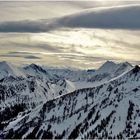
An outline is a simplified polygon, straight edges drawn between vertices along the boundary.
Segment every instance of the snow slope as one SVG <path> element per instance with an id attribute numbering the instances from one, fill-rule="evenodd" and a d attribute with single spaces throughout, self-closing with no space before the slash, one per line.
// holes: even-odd
<path id="1" fill-rule="evenodd" d="M 67 69 L 53 68 L 45 68 L 50 74 L 59 76 L 60 78 L 69 80 L 73 82 L 82 81 L 87 81 L 87 79 L 91 77 L 95 71 L 94 69 L 92 70 L 83 70 L 77 69 L 75 70 L 71 69 Z"/>
<path id="2" fill-rule="evenodd" d="M 1 76 L 0 83 L 0 110 L 1 114 L 5 114 L 5 112 L 9 112 L 13 114 L 11 116 L 3 115 L 4 118 L 7 119 L 11 118 L 15 116 L 21 111 L 30 110 L 43 103 L 48 100 L 50 100 L 59 96 L 75 90 L 75 87 L 72 82 L 69 81 L 58 77 L 58 76 L 50 74 L 41 67 L 37 65 L 33 64 L 28 66 L 24 68 L 19 68 L 19 69 L 15 66 L 6 62 L 1 62 L 0 65 L 0 78 Z M 13 108 L 16 108 L 20 110 L 18 111 L 15 109 Z"/>
<path id="3" fill-rule="evenodd" d="M 43 67 L 33 64 L 19 69 L 5 62 L 0 63 L 0 69 L 3 77 L 0 81 L 0 138 L 15 138 L 17 139 L 23 138 L 35 139 L 33 138 L 47 139 L 57 138 L 64 139 L 68 138 L 70 139 L 109 138 L 140 138 L 140 91 L 140 66 L 133 66 L 127 62 L 117 64 L 108 60 L 98 69 L 94 71 L 90 70 L 80 71 L 81 70 L 55 69 L 44 69 Z M 6 70 L 11 74 L 4 73 Z"/>
<path id="4" fill-rule="evenodd" d="M 50 139 L 55 138 L 68 138 L 72 139 L 79 138 L 87 139 L 92 138 L 119 138 L 117 139 L 126 138 L 140 138 L 140 133 L 139 129 L 140 125 L 140 89 L 140 66 L 135 66 L 135 67 L 114 80 L 108 82 L 96 87 L 90 88 L 80 89 L 52 100 L 46 102 L 40 105 L 31 111 L 21 115 L 17 120 L 16 118 L 7 123 L 2 122 L 3 126 L 0 135 L 1 138 L 39 138 L 41 139 L 46 138 Z"/>
<path id="5" fill-rule="evenodd" d="M 91 78 L 87 80 L 90 82 L 97 82 L 95 81 L 100 82 L 105 82 L 112 79 L 113 78 L 117 77 L 123 74 L 124 73 L 125 73 L 132 69 L 133 67 L 130 63 L 126 62 L 122 63 L 119 63 L 117 64 L 111 61 L 109 61 L 105 62 L 98 70 L 97 69 Z"/>
<path id="6" fill-rule="evenodd" d="M 11 76 L 9 75 L 20 77 L 18 76 L 25 77 L 25 75 L 20 69 L 5 61 L 1 62 L 0 63 L 0 79 L 1 79 L 7 76 Z"/>

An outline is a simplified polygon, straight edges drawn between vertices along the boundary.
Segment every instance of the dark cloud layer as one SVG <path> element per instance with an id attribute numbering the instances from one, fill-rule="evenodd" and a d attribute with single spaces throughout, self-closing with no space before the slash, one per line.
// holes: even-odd
<path id="1" fill-rule="evenodd" d="M 115 7 L 103 8 L 90 9 L 77 14 L 75 14 L 59 19 L 58 24 L 61 25 L 68 27 L 77 27 L 96 28 L 121 29 L 140 29 L 140 5 L 128 5 L 124 6 L 119 6 Z"/>
<path id="2" fill-rule="evenodd" d="M 16 61 L 24 61 L 30 61 L 34 60 L 40 63 L 47 63 L 55 65 L 57 64 L 62 65 L 75 65 L 80 67 L 84 65 L 90 67 L 95 64 L 97 66 L 105 60 L 113 60 L 117 61 L 128 60 L 132 60 L 134 63 L 139 60 L 139 41 L 140 17 L 140 5 L 133 5 L 129 6 L 124 6 L 105 8 L 100 8 L 85 10 L 76 14 L 71 15 L 59 18 L 48 20 L 37 20 L 27 21 L 29 20 L 10 22 L 4 22 L 0 23 L 0 28 L 1 36 L 0 40 L 1 48 L 1 53 L 0 57 L 3 59 L 13 59 Z M 10 51 L 5 52 L 5 47 L 10 49 Z M 111 30 L 113 29 L 122 29 L 120 30 Z M 58 28 L 65 27 L 62 29 Z M 123 32 L 125 34 L 124 38 Z M 3 37 L 4 34 L 6 38 Z M 101 29 L 94 29 L 99 28 Z M 43 32 L 45 33 L 38 33 Z M 14 33 L 17 32 L 17 34 Z"/>
<path id="3" fill-rule="evenodd" d="M 10 22 L 1 22 L 0 25 L 0 32 L 40 32 L 49 31 L 47 30 L 52 28 L 46 27 L 48 26 L 44 23 L 40 21 L 18 21 L 12 22 L 12 21 Z"/>
<path id="4" fill-rule="evenodd" d="M 56 28 L 65 27 L 75 27 L 94 28 L 113 29 L 140 29 L 140 5 L 129 5 L 125 6 L 121 6 L 105 8 L 95 8 L 87 10 L 85 10 L 76 14 L 71 15 L 60 18 L 49 20 L 28 21 L 5 22 L 1 22 L 0 25 L 0 32 L 45 32 L 56 29 Z"/>
<path id="5" fill-rule="evenodd" d="M 0 57 L 4 57 L 8 58 L 12 57 L 10 58 L 16 57 L 14 58 L 19 58 L 32 59 L 41 59 L 41 57 L 39 57 L 32 55 L 22 55 L 22 53 L 18 52 L 17 51 L 18 55 L 14 54 L 9 54 L 11 53 L 0 55 Z"/>

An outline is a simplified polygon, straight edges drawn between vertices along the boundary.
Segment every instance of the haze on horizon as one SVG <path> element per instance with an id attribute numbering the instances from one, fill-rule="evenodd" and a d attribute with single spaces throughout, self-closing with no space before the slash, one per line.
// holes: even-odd
<path id="1" fill-rule="evenodd" d="M 47 30 L 46 22 L 51 20 L 55 18 L 60 19 L 65 16 L 77 13 L 81 13 L 89 10 L 92 8 L 96 8 L 97 11 L 102 7 L 111 7 L 122 6 L 122 10 L 125 5 L 138 5 L 138 11 L 139 9 L 140 1 L 114 1 L 114 2 L 102 0 L 96 1 L 60 1 L 52 1 L 54 2 L 46 1 L 41 1 L 43 2 L 35 1 L 22 2 L 16 1 L 8 1 L 6 2 L 0 1 L 0 56 L 1 61 L 8 61 L 17 64 L 17 65 L 33 63 L 41 64 L 50 66 L 65 67 L 72 67 L 85 69 L 90 68 L 94 68 L 98 67 L 107 60 L 111 60 L 117 62 L 128 61 L 133 64 L 140 64 L 140 40 L 139 38 L 140 34 L 140 30 L 139 26 L 137 27 L 130 28 L 131 26 L 126 27 L 123 24 L 121 28 L 111 28 L 112 26 L 115 27 L 115 21 L 111 20 L 115 12 L 114 8 L 109 9 L 110 21 L 110 27 L 95 26 L 91 28 L 81 26 L 71 27 L 67 23 L 65 27 L 57 28 L 56 27 L 51 31 L 51 25 L 49 30 Z M 105 12 L 103 10 L 100 12 L 95 11 L 94 18 L 95 20 L 96 15 L 100 17 L 105 17 Z M 56 22 L 55 25 L 65 22 L 60 20 L 60 22 Z M 124 17 L 125 20 L 129 19 L 129 12 L 128 16 Z M 140 19 L 139 14 L 136 18 L 136 19 Z M 33 30 L 37 27 L 39 31 Z M 106 23 L 106 18 L 103 20 L 105 21 L 104 26 Z M 131 7 L 132 11 L 133 11 L 133 6 Z M 129 26 L 132 23 L 128 23 Z"/>

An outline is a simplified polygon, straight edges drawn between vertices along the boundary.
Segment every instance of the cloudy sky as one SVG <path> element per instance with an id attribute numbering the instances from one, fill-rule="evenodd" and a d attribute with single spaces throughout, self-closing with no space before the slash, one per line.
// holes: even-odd
<path id="1" fill-rule="evenodd" d="M 35 1 L 11 1 L 6 2 L 0 1 L 0 60 L 3 61 L 4 60 L 9 61 L 18 65 L 25 64 L 34 63 L 46 65 L 50 66 L 65 67 L 73 67 L 85 69 L 98 67 L 107 60 L 112 60 L 118 62 L 128 61 L 134 64 L 140 64 L 140 3 L 139 1 L 107 1 L 103 0 L 93 1 L 62 1 L 64 2 L 56 1 L 53 2 L 49 1 L 41 1 L 43 2 Z"/>

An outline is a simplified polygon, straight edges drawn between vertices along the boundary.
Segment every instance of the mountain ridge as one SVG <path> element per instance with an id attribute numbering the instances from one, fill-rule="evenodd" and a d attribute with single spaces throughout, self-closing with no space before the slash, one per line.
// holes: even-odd
<path id="1" fill-rule="evenodd" d="M 32 65 L 31 66 L 37 73 L 23 78 L 21 77 L 14 77 L 11 82 L 10 77 L 6 77 L 2 80 L 0 80 L 0 115 L 2 116 L 0 119 L 0 138 L 14 138 L 31 139 L 35 138 L 44 139 L 58 139 L 56 138 L 62 139 L 66 138 L 73 139 L 84 139 L 107 138 L 105 139 L 114 138 L 140 138 L 139 128 L 140 124 L 139 120 L 140 112 L 140 102 L 139 104 L 140 96 L 140 68 L 137 64 L 134 68 L 127 62 L 117 64 L 112 62 L 106 62 L 99 69 L 98 75 L 94 76 L 98 73 L 94 71 L 87 73 L 92 77 L 96 77 L 92 82 L 85 81 L 88 86 L 83 86 L 82 81 L 79 79 L 78 83 L 81 83 L 77 89 L 76 86 L 76 82 L 73 82 L 69 79 L 64 79 L 68 76 L 61 77 L 60 75 L 56 76 L 53 72 L 51 74 L 49 70 L 45 69 L 47 72 L 46 77 L 41 75 L 42 70 L 40 66 Z M 110 67 L 114 69 L 110 71 L 106 78 L 103 73 L 107 74 L 106 67 L 111 66 Z M 51 77 L 47 77 L 48 73 L 55 76 Z M 99 80 L 98 80 L 97 76 L 104 76 Z M 116 75 L 114 77 L 114 71 Z M 82 77 L 82 74 L 78 75 Z M 84 77 L 88 75 L 83 75 Z"/>
<path id="2" fill-rule="evenodd" d="M 139 104 L 138 100 L 140 90 L 139 88 L 136 90 L 137 87 L 139 87 L 140 75 L 140 67 L 137 66 L 125 74 L 121 77 L 110 82 L 96 87 L 78 90 L 49 101 L 40 106 L 39 108 L 28 114 L 24 116 L 17 122 L 15 127 L 12 126 L 12 130 L 10 124 L 8 125 L 5 134 L 7 139 L 10 135 L 13 139 L 21 135 L 25 138 L 102 138 L 127 138 L 131 138 L 135 135 L 136 138 L 138 132 L 131 133 L 133 129 L 128 131 L 129 126 L 131 123 L 132 118 L 133 115 L 137 114 L 136 110 L 138 109 L 137 105 Z M 128 107 L 128 114 L 123 114 L 127 117 L 127 121 L 119 110 L 123 107 Z M 121 123 L 124 124 L 123 122 L 119 123 L 115 118 L 116 114 L 118 118 L 124 119 L 128 125 L 122 127 Z M 32 131 L 25 131 L 28 125 L 31 127 Z M 106 88 L 106 92 L 103 95 L 102 90 Z M 111 132 L 108 128 L 108 126 L 112 127 Z M 75 114 L 79 120 L 74 119 Z M 25 124 L 19 124 L 25 120 Z M 67 125 L 64 127 L 63 123 L 64 121 Z M 67 105 L 68 101 L 71 102 L 69 106 Z M 82 102 L 84 106 L 78 105 Z M 120 126 L 119 129 L 117 127 L 118 122 Z M 113 124 L 113 117 L 116 120 Z M 128 82 L 130 86 L 125 86 Z M 98 93 L 102 97 L 98 98 Z M 71 118 L 75 122 L 73 123 L 71 122 Z M 52 123 L 56 127 L 51 126 Z M 123 94 L 119 91 L 124 91 Z M 134 110 L 133 113 L 129 111 Z M 63 114 L 65 116 L 59 117 Z M 133 94 L 128 93 L 131 91 Z M 40 119 L 37 118 L 38 114 Z M 127 80 L 129 77 L 129 83 Z M 56 109 L 60 106 L 60 109 Z M 79 135 L 82 131 L 82 135 Z M 33 121 L 37 119 L 38 121 Z M 49 123 L 44 123 L 47 121 Z M 117 128 L 119 130 L 117 133 Z M 63 111 L 61 112 L 62 107 Z M 134 97 L 137 95 L 138 97 Z M 52 114 L 51 116 L 48 114 Z M 82 117 L 84 114 L 84 118 Z M 101 120 L 101 122 L 97 120 Z M 60 120 L 58 118 L 60 117 Z M 76 123 L 76 127 L 75 124 Z"/>

